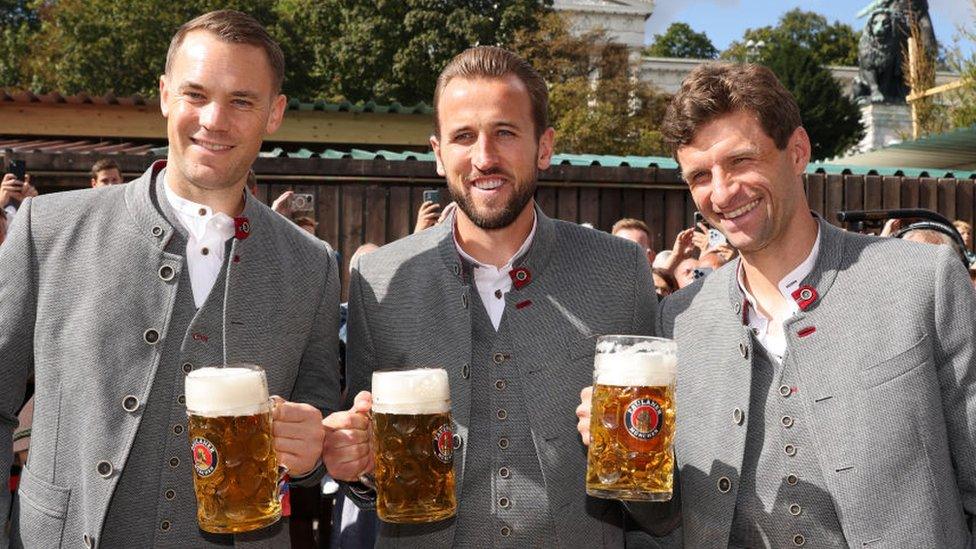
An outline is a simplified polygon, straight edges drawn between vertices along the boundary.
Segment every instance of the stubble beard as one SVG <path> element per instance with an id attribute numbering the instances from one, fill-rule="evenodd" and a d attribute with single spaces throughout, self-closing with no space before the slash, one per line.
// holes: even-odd
<path id="1" fill-rule="evenodd" d="M 469 192 L 465 192 L 466 187 L 463 181 L 459 186 L 461 190 L 455 191 L 453 186 L 449 186 L 452 197 L 461 211 L 479 228 L 485 230 L 495 230 L 507 227 L 515 221 L 525 208 L 529 201 L 533 198 L 537 183 L 537 172 L 531 180 L 523 184 L 516 184 L 514 193 L 504 207 L 499 210 L 484 212 L 479 212 L 474 205 Z"/>

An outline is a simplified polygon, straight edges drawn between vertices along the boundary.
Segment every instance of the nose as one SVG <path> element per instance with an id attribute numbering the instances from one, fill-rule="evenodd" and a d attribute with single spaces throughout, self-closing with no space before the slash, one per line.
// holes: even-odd
<path id="1" fill-rule="evenodd" d="M 224 108 L 217 101 L 212 101 L 200 109 L 199 114 L 199 124 L 209 131 L 213 132 L 225 130 L 226 126 L 227 120 Z"/>
<path id="2" fill-rule="evenodd" d="M 739 185 L 735 178 L 725 171 L 720 167 L 716 167 L 712 170 L 711 183 L 711 203 L 719 209 L 724 209 L 724 207 L 733 205 L 732 201 L 739 190 Z"/>
<path id="3" fill-rule="evenodd" d="M 491 173 L 498 165 L 498 158 L 496 145 L 490 136 L 481 135 L 473 147 L 472 156 L 472 165 L 479 171 L 483 173 Z"/>

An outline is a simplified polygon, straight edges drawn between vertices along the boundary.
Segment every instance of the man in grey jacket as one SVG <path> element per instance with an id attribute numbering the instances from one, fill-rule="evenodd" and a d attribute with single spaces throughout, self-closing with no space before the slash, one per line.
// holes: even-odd
<path id="1" fill-rule="evenodd" d="M 810 157 L 810 144 L 794 100 L 768 69 L 751 65 L 705 64 L 691 73 L 670 105 L 661 131 L 674 151 L 699 211 L 741 251 L 741 257 L 662 303 L 659 318 L 661 334 L 672 334 L 679 344 L 676 441 L 684 544 L 689 547 L 973 547 L 973 518 L 976 513 L 976 375 L 974 349 L 976 305 L 966 272 L 954 250 L 844 232 L 809 212 L 802 177 Z"/>
<path id="2" fill-rule="evenodd" d="M 624 509 L 618 502 L 587 497 L 584 490 L 585 453 L 570 416 L 580 389 L 591 380 L 596 335 L 612 333 L 651 334 L 656 301 L 645 252 L 632 243 L 601 232 L 546 217 L 533 201 L 538 171 L 549 167 L 554 131 L 548 126 L 546 82 L 523 60 L 500 48 L 478 47 L 457 55 L 440 74 L 435 93 L 435 133 L 431 140 L 440 174 L 446 177 L 458 210 L 446 222 L 388 245 L 353 265 L 349 304 L 348 378 L 353 407 L 327 417 L 324 461 L 333 477 L 345 481 L 364 506 L 376 495 L 355 480 L 373 469 L 367 433 L 371 374 L 376 369 L 439 365 L 448 370 L 454 426 L 454 458 L 459 506 L 457 516 L 433 524 L 382 524 L 377 545 L 411 547 L 486 546 L 521 547 L 617 547 L 623 544 Z"/>
<path id="3" fill-rule="evenodd" d="M 56 194 L 25 200 L 0 253 L 0 357 L 0 471 L 9 471 L 12 433 L 28 376 L 35 375 L 36 387 L 31 451 L 13 507 L 10 543 L 30 547 L 180 547 L 288 545 L 287 527 L 283 523 L 241 536 L 208 534 L 198 529 L 183 387 L 185 374 L 199 367 L 245 362 L 265 367 L 270 391 L 286 399 L 274 412 L 274 444 L 280 461 L 295 476 L 314 483 L 322 437 L 321 414 L 336 409 L 338 397 L 337 340 L 338 277 L 330 249 L 245 193 L 246 176 L 266 134 L 278 129 L 286 103 L 279 91 L 283 73 L 282 52 L 255 20 L 240 12 L 222 11 L 206 14 L 184 25 L 173 38 L 160 88 L 162 114 L 166 117 L 169 142 L 168 161 L 155 163 L 141 178 L 127 185 Z M 5 490 L 0 509 L 6 518 L 10 502 Z"/>

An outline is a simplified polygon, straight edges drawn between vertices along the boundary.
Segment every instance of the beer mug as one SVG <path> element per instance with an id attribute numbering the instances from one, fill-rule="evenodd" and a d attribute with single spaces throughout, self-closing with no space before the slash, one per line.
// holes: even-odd
<path id="1" fill-rule="evenodd" d="M 213 533 L 237 533 L 250 531 L 274 524 L 281 516 L 279 493 L 279 467 L 273 445 L 272 422 L 273 401 L 269 397 L 265 373 L 260 367 L 248 365 L 203 368 L 190 372 L 185 379 L 185 399 L 188 417 L 188 432 L 193 463 L 198 522 L 201 529 Z"/>
<path id="2" fill-rule="evenodd" d="M 438 521 L 455 515 L 457 507 L 453 461 L 453 435 L 450 416 L 450 396 L 447 371 L 443 369 L 415 369 L 399 371 L 374 371 L 372 378 L 372 440 L 375 451 L 375 482 L 377 494 L 376 508 L 379 519 L 393 523 L 421 523 Z"/>
<path id="3" fill-rule="evenodd" d="M 585 489 L 589 495 L 603 498 L 638 501 L 669 501 L 672 496 L 672 473 L 674 462 L 672 447 L 674 432 L 674 396 L 676 373 L 676 346 L 673 340 L 650 337 L 610 335 L 598 338 L 594 363 L 594 382 L 591 405 L 590 438 Z"/>

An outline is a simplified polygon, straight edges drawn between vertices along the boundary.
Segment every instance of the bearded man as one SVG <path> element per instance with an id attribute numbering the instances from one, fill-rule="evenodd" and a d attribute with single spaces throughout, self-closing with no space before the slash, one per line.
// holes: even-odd
<path id="1" fill-rule="evenodd" d="M 356 479 L 373 469 L 367 426 L 371 404 L 370 377 L 374 369 L 437 366 L 448 370 L 454 433 L 454 463 L 459 504 L 456 516 L 432 524 L 381 524 L 377 546 L 436 547 L 463 546 L 546 547 L 622 547 L 624 524 L 630 515 L 619 502 L 586 497 L 584 487 L 585 453 L 571 416 L 581 387 L 590 384 L 596 335 L 606 334 L 651 334 L 656 302 L 646 251 L 624 239 L 546 217 L 533 201 L 539 171 L 549 167 L 555 135 L 547 120 L 547 88 L 542 78 L 524 60 L 498 47 L 476 47 L 457 55 L 440 74 L 435 91 L 435 129 L 431 139 L 439 174 L 445 177 L 458 209 L 444 223 L 395 242 L 354 263 L 350 284 L 348 362 L 351 409 L 327 416 L 323 459 L 333 477 L 342 481 L 364 506 L 376 495 Z"/>

